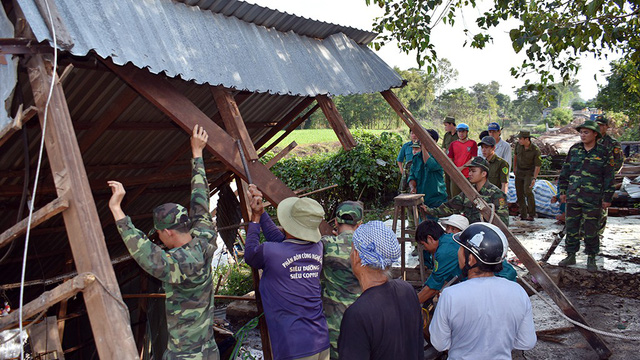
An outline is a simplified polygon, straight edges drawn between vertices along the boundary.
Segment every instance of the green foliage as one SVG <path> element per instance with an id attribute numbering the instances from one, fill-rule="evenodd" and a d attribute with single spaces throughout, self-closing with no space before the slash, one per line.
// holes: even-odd
<path id="1" fill-rule="evenodd" d="M 475 22 L 481 31 L 472 37 L 471 46 L 482 49 L 493 40 L 489 31 L 510 19 L 518 19 L 509 32 L 514 52 L 525 52 L 526 58 L 520 66 L 511 69 L 512 76 L 519 78 L 535 71 L 541 80 L 536 83 L 524 82 L 530 90 L 536 90 L 545 96 L 554 88 L 550 84 L 561 82 L 567 85 L 579 68 L 578 61 L 583 54 L 590 54 L 599 58 L 605 58 L 608 52 L 620 52 L 625 60 L 632 64 L 633 74 L 636 79 L 640 71 L 637 66 L 640 62 L 640 37 L 639 2 L 630 0 L 598 0 L 594 1 L 570 0 L 563 2 L 551 0 L 512 1 L 494 0 L 492 8 L 479 14 Z M 470 6 L 474 8 L 480 3 L 475 0 L 454 0 L 447 2 L 440 0 L 365 0 L 367 4 L 375 4 L 384 9 L 384 15 L 375 20 L 373 31 L 381 33 L 372 44 L 375 49 L 396 40 L 399 48 L 406 53 L 415 51 L 418 63 L 431 73 L 437 70 L 437 52 L 431 40 L 431 30 L 440 23 L 454 25 L 460 9 Z M 465 33 L 476 30 L 465 25 Z M 554 78 L 558 71 L 562 79 Z"/>
<path id="2" fill-rule="evenodd" d="M 549 173 L 552 169 L 552 162 L 550 157 L 548 156 L 543 156 L 541 159 L 541 167 L 540 172 L 544 174 Z"/>
<path id="3" fill-rule="evenodd" d="M 579 111 L 585 109 L 587 106 L 584 101 L 578 100 L 576 101 L 575 101 L 571 104 L 571 108 L 576 111 Z"/>
<path id="4" fill-rule="evenodd" d="M 565 108 L 554 108 L 551 112 L 546 118 L 545 120 L 550 127 L 559 127 L 567 124 L 571 122 L 573 118 L 573 113 L 571 109 Z"/>
<path id="5" fill-rule="evenodd" d="M 213 278 L 216 283 L 221 277 L 223 278 L 231 268 L 231 270 L 224 285 L 221 286 L 218 290 L 218 294 L 223 295 L 243 296 L 254 289 L 251 267 L 245 263 L 241 263 L 239 264 L 229 264 L 218 266 L 215 271 Z"/>
<path id="6" fill-rule="evenodd" d="M 299 145 L 314 144 L 331 142 L 335 142 L 339 141 L 333 129 L 302 129 L 293 131 L 279 143 L 282 145 L 287 145 L 294 141 Z M 280 131 L 263 146 L 266 147 L 285 133 L 284 131 Z M 385 130 L 373 130 L 367 129 L 362 131 L 378 135 L 380 134 Z"/>
<path id="7" fill-rule="evenodd" d="M 607 78 L 607 84 L 601 88 L 593 105 L 607 111 L 607 116 L 614 112 L 621 113 L 629 118 L 624 122 L 626 130 L 620 138 L 626 140 L 640 140 L 640 77 L 636 75 L 637 68 L 631 63 L 620 61 L 615 61 L 611 63 L 611 73 Z M 620 122 L 619 126 L 623 125 Z"/>
<path id="8" fill-rule="evenodd" d="M 366 208 L 376 207 L 386 203 L 394 196 L 398 186 L 399 174 L 395 160 L 403 142 L 399 135 L 386 132 L 377 135 L 355 130 L 353 134 L 357 144 L 355 148 L 348 152 L 341 149 L 336 153 L 318 154 L 301 158 L 289 158 L 279 161 L 272 169 L 273 173 L 292 189 L 306 188 L 313 190 L 337 184 L 337 187 L 312 196 L 322 204 L 329 215 L 337 203 L 347 200 L 355 200 L 359 199 L 365 203 Z"/>

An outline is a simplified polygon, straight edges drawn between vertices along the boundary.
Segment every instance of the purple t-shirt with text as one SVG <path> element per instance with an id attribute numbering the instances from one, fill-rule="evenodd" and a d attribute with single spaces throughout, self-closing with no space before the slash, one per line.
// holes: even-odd
<path id="1" fill-rule="evenodd" d="M 329 347 L 328 327 L 323 312 L 321 297 L 321 287 L 319 278 L 322 268 L 323 246 L 321 242 L 315 243 L 296 240 L 285 240 L 284 234 L 279 231 L 267 213 L 262 213 L 260 224 L 250 223 L 247 233 L 245 253 L 245 261 L 254 268 L 263 269 L 260 287 L 265 316 L 269 330 L 274 359 L 286 360 L 309 356 L 321 352 Z M 259 244 L 259 235 L 261 227 L 267 242 Z"/>

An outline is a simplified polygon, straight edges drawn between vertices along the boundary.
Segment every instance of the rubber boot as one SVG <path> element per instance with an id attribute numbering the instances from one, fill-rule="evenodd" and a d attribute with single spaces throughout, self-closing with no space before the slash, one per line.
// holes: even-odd
<path id="1" fill-rule="evenodd" d="M 558 266 L 562 267 L 566 267 L 569 265 L 575 265 L 576 263 L 576 257 L 575 259 L 576 254 L 574 253 L 568 253 L 566 258 L 562 260 L 558 263 Z"/>
<path id="2" fill-rule="evenodd" d="M 588 255 L 587 262 L 587 270 L 590 272 L 595 272 L 599 269 L 598 268 L 596 264 L 596 260 L 595 255 Z"/>

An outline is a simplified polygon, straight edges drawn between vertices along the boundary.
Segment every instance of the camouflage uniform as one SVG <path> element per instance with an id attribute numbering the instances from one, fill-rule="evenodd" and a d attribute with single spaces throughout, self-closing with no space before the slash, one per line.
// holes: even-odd
<path id="1" fill-rule="evenodd" d="M 624 159 L 624 155 L 621 148 L 620 142 L 606 133 L 599 141 L 607 150 L 612 157 L 614 165 L 613 168 L 614 174 L 617 174 L 623 166 Z M 599 236 L 602 236 L 606 225 L 608 213 L 608 209 L 603 209 L 600 224 L 599 232 Z"/>
<path id="2" fill-rule="evenodd" d="M 599 240 L 598 235 L 599 223 L 602 212 L 602 202 L 612 202 L 614 191 L 613 181 L 614 175 L 613 170 L 615 163 L 606 147 L 597 142 L 594 148 L 588 151 L 584 148 L 584 144 L 580 142 L 575 144 L 570 148 L 562 168 L 558 183 L 558 195 L 566 195 L 567 208 L 566 213 L 566 252 L 573 255 L 580 249 L 581 225 L 585 243 L 585 252 L 590 255 L 597 255 L 599 251 Z"/>
<path id="3" fill-rule="evenodd" d="M 135 228 L 129 217 L 117 221 L 116 225 L 131 255 L 145 271 L 162 281 L 166 296 L 166 315 L 169 337 L 167 349 L 162 359 L 219 360 L 219 354 L 213 331 L 214 307 L 214 295 L 211 264 L 213 255 L 216 249 L 216 234 L 209 209 L 209 192 L 202 157 L 192 159 L 191 200 L 191 209 L 188 219 L 192 241 L 181 247 L 165 250 L 151 242 L 143 232 Z M 157 208 L 167 210 L 160 222 L 167 223 L 181 223 L 178 219 L 186 217 L 186 210 L 181 206 L 173 204 Z M 154 221 L 158 213 L 157 209 L 154 213 Z"/>
<path id="4" fill-rule="evenodd" d="M 322 240 L 324 244 L 324 255 L 322 277 L 322 286 L 323 284 L 322 297 L 323 307 L 329 330 L 330 347 L 331 359 L 338 359 L 337 348 L 338 350 L 337 342 L 339 335 L 340 326 L 344 312 L 358 297 L 361 293 L 361 289 L 358 281 L 351 270 L 350 255 L 352 244 L 353 231 L 345 231 L 337 236 L 325 236 Z"/>
<path id="5" fill-rule="evenodd" d="M 329 330 L 330 350 L 330 359 L 339 359 L 337 343 L 343 314 L 346 310 L 361 294 L 361 289 L 358 281 L 351 269 L 350 254 L 352 247 L 353 230 L 342 231 L 338 236 L 324 236 L 322 240 L 324 247 L 324 255 L 321 279 L 322 285 L 322 295 L 323 309 Z M 349 201 L 339 204 L 336 213 L 336 222 L 356 226 L 363 218 L 363 208 L 359 203 Z"/>
<path id="6" fill-rule="evenodd" d="M 426 214 L 438 217 L 443 217 L 462 212 L 467 219 L 472 223 L 483 221 L 480 211 L 476 208 L 472 201 L 466 197 L 465 193 L 461 193 L 437 208 L 427 208 Z M 506 196 L 503 191 L 488 181 L 487 180 L 478 193 L 488 204 L 494 204 L 496 214 L 508 227 L 509 223 L 509 218 L 508 209 L 506 201 Z"/>

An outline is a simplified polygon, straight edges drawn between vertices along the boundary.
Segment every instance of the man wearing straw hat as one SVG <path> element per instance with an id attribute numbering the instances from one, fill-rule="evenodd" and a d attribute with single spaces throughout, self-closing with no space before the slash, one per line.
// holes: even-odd
<path id="1" fill-rule="evenodd" d="M 250 184 L 247 192 L 250 199 L 251 212 L 251 221 L 248 226 L 245 251 L 245 262 L 254 268 L 263 270 L 260 286 L 265 317 L 269 331 L 274 359 L 329 360 L 329 340 L 327 323 L 323 311 L 321 295 L 320 275 L 322 271 L 323 246 L 319 226 L 324 216 L 324 210 L 318 202 L 309 198 L 289 197 L 280 202 L 277 209 L 277 217 L 285 233 L 279 230 L 264 209 L 261 193 L 254 184 Z M 260 230 L 267 241 L 260 244 Z"/>

